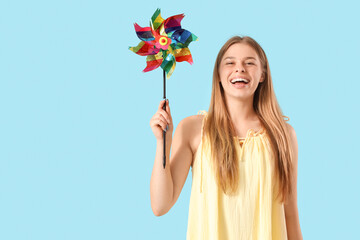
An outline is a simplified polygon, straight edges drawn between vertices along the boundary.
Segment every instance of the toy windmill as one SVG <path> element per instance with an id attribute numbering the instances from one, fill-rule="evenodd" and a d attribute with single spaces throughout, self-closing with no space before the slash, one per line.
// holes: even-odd
<path id="1" fill-rule="evenodd" d="M 191 64 L 194 63 L 188 45 L 193 41 L 197 41 L 199 38 L 187 30 L 182 28 L 180 22 L 184 18 L 184 14 L 174 15 L 164 20 L 161 16 L 160 9 L 157 9 L 151 18 L 150 23 L 150 27 L 141 28 L 138 24 L 134 24 L 136 33 L 141 41 L 136 47 L 129 47 L 130 50 L 139 55 L 143 56 L 147 56 L 146 61 L 147 65 L 143 72 L 152 71 L 160 66 L 163 70 L 163 98 L 166 99 L 166 78 L 170 78 L 175 68 L 177 62 L 181 62 L 186 61 Z M 163 131 L 164 145 L 163 166 L 165 169 L 166 159 L 166 131 Z M 166 110 L 166 101 L 165 102 L 162 109 Z"/>

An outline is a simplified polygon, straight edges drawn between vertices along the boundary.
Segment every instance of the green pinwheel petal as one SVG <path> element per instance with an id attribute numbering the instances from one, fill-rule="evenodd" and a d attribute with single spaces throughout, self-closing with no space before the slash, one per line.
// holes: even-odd
<path id="1" fill-rule="evenodd" d="M 155 31 L 156 30 L 161 26 L 161 25 L 164 21 L 164 20 L 161 16 L 159 7 L 155 12 L 151 18 L 151 21 L 153 25 Z"/>
<path id="2" fill-rule="evenodd" d="M 168 50 L 164 51 L 163 52 L 163 57 L 164 59 L 160 67 L 167 73 L 167 78 L 169 79 L 175 68 L 176 64 L 176 60 L 174 55 Z"/>

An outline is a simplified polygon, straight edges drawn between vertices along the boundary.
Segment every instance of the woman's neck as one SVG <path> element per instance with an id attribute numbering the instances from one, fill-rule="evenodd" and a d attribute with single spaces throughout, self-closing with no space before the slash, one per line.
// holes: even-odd
<path id="1" fill-rule="evenodd" d="M 230 117 L 234 125 L 243 125 L 248 122 L 251 122 L 259 120 L 258 119 L 256 112 L 254 111 L 253 104 L 253 98 L 250 98 L 246 100 L 232 99 L 229 101 L 227 101 L 227 106 L 229 111 Z"/>

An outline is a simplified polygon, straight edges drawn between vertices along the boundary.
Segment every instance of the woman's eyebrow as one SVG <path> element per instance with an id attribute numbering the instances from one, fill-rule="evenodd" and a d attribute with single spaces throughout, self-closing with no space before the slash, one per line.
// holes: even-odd
<path id="1" fill-rule="evenodd" d="M 227 57 L 223 60 L 230 59 L 235 59 L 235 57 L 230 56 L 228 57 Z M 248 57 L 243 58 L 245 59 L 252 59 L 256 60 L 256 58 L 248 56 Z"/>

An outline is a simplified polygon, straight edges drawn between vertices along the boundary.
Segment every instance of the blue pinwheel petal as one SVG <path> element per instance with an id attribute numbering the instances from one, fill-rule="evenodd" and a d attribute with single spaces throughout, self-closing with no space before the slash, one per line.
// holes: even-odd
<path id="1" fill-rule="evenodd" d="M 189 43 L 197 40 L 197 37 L 189 31 L 184 29 L 178 29 L 168 34 L 169 37 L 176 42 L 179 42 L 185 45 L 186 46 L 188 46 Z"/>

